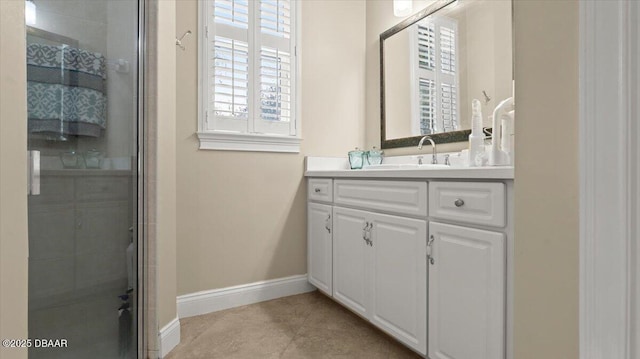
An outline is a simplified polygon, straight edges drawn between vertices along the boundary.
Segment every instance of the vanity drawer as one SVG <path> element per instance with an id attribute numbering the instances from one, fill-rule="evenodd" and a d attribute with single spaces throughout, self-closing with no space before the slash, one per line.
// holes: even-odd
<path id="1" fill-rule="evenodd" d="M 467 182 L 444 182 L 434 181 L 429 183 L 429 213 L 431 217 L 463 222 L 499 227 L 503 227 L 506 222 L 506 212 L 505 185 L 501 183 Z"/>
<path id="2" fill-rule="evenodd" d="M 427 216 L 427 182 L 405 181 L 346 180 L 335 180 L 334 184 L 335 204 L 371 209 L 400 214 L 404 214 L 416 216 Z"/>
<path id="3" fill-rule="evenodd" d="M 325 202 L 333 202 L 333 192 L 332 179 L 318 178 L 310 178 L 308 181 L 308 200 L 320 201 Z"/>

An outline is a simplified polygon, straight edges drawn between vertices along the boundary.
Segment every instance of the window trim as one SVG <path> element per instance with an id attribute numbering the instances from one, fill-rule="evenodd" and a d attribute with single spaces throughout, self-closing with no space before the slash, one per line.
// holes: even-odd
<path id="1" fill-rule="evenodd" d="M 292 74 L 293 86 L 293 116 L 292 120 L 295 134 L 287 135 L 240 132 L 213 129 L 208 129 L 209 106 L 207 102 L 208 94 L 208 71 L 206 67 L 209 60 L 208 53 L 209 44 L 208 29 L 208 7 L 211 0 L 198 1 L 198 29 L 200 36 L 198 36 L 198 121 L 196 134 L 199 139 L 199 150 L 218 150 L 300 153 L 301 133 L 301 88 L 300 84 L 301 70 L 301 2 L 297 0 L 291 0 L 294 10 L 294 20 L 292 26 L 293 48 L 292 54 L 295 70 Z M 248 121 L 258 121 L 254 118 Z"/>

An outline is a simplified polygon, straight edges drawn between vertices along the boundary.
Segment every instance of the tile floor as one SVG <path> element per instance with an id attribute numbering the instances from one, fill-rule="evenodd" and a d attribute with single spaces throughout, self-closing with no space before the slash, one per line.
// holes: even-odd
<path id="1" fill-rule="evenodd" d="M 243 359 L 264 358 L 293 358 L 297 359 L 310 358 L 372 358 L 420 358 L 420 357 L 365 321 L 325 296 L 316 291 L 309 293 L 288 297 L 190 318 L 181 319 L 181 343 L 165 358 L 170 359 L 221 358 L 239 358 Z"/>

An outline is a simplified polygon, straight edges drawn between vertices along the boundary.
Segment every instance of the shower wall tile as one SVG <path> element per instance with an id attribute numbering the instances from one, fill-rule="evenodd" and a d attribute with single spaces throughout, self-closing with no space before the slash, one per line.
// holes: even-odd
<path id="1" fill-rule="evenodd" d="M 109 61 L 114 63 L 122 59 L 129 63 L 129 72 L 118 72 L 112 67 L 108 67 L 108 78 L 107 85 L 109 97 L 108 108 L 108 124 L 105 137 L 108 157 L 128 157 L 133 153 L 136 130 L 135 121 L 131 121 L 137 117 L 137 107 L 131 99 L 136 98 L 135 81 L 137 72 L 135 59 L 137 40 L 137 13 L 130 10 L 131 1 L 108 1 L 105 9 L 107 28 L 106 36 L 107 40 L 107 50 Z"/>
<path id="2" fill-rule="evenodd" d="M 30 300 L 35 300 L 49 296 L 64 294 L 72 292 L 74 288 L 75 262 L 73 254 L 52 259 L 29 260 L 29 288 Z"/>
<path id="3" fill-rule="evenodd" d="M 29 255 L 30 261 L 51 258 L 56 258 L 73 255 L 75 250 L 75 242 L 74 238 L 75 224 L 75 212 L 74 207 L 70 204 L 61 204 L 59 205 L 42 205 L 38 206 L 30 205 L 29 210 Z"/>
<path id="4" fill-rule="evenodd" d="M 122 290 L 126 289 L 126 279 L 127 275 L 126 268 L 126 263 L 123 251 L 107 251 L 105 252 L 84 254 L 76 259 L 76 290 L 92 289 L 102 285 L 118 281 L 122 281 Z"/>
<path id="5" fill-rule="evenodd" d="M 103 23 L 106 23 L 106 16 L 107 1 L 68 0 L 39 0 L 36 2 L 38 15 L 42 12 L 46 12 L 59 15 L 64 15 L 80 19 Z"/>
<path id="6" fill-rule="evenodd" d="M 93 204 L 86 204 L 78 207 L 78 212 L 82 222 L 81 228 L 77 230 L 77 239 L 76 250 L 79 255 L 83 253 L 98 253 L 112 251 L 119 252 L 122 256 L 121 260 L 124 264 L 125 259 L 124 254 L 130 242 L 130 234 L 128 230 L 130 226 L 130 218 L 128 209 L 129 203 L 118 201 L 116 202 L 108 202 Z"/>
<path id="7" fill-rule="evenodd" d="M 40 20 L 40 14 L 44 12 L 49 13 L 60 15 L 64 15 L 68 16 L 82 19 L 86 18 L 86 8 L 85 1 L 81 0 L 38 0 L 37 3 L 38 23 Z"/>
<path id="8" fill-rule="evenodd" d="M 108 56 L 107 52 L 107 40 L 105 35 L 107 28 L 106 23 L 85 20 L 70 16 L 38 10 L 37 27 L 47 31 L 68 37 L 78 40 L 81 48 L 91 51 L 98 52 L 104 55 Z"/>
<path id="9" fill-rule="evenodd" d="M 117 295 L 122 294 L 117 291 L 106 291 L 90 297 L 81 302 L 33 311 L 30 317 L 30 329 L 32 338 L 63 338 L 68 340 L 69 346 L 65 349 L 32 349 L 29 354 L 31 359 L 51 358 L 116 358 L 120 357 L 118 352 L 120 335 L 125 333 L 120 333 L 120 317 L 118 312 L 121 302 Z"/>

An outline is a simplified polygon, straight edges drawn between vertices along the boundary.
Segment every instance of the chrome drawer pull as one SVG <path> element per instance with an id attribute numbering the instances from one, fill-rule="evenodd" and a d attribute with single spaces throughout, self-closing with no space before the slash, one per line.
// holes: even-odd
<path id="1" fill-rule="evenodd" d="M 464 201 L 462 199 L 458 198 L 459 199 L 456 199 L 454 203 L 456 207 L 462 207 L 464 205 Z"/>

